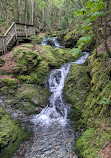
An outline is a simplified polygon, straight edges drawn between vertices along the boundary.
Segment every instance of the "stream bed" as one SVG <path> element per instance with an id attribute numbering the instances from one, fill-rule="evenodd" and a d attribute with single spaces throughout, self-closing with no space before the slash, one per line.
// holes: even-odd
<path id="1" fill-rule="evenodd" d="M 70 106 L 64 101 L 63 96 L 63 91 L 65 80 L 70 70 L 70 67 L 72 63 L 67 63 L 69 64 L 65 64 L 58 69 L 54 70 L 51 72 L 49 77 L 48 82 L 49 91 L 52 93 L 46 106 L 41 112 L 40 114 L 34 115 L 32 116 L 30 121 L 32 125 L 33 129 L 33 137 L 31 138 L 31 142 L 32 143 L 28 144 L 29 142 L 25 143 L 25 151 L 23 157 L 26 158 L 77 158 L 77 157 L 74 152 L 75 146 L 76 133 L 75 133 L 73 128 L 72 127 L 70 120 L 68 120 L 67 116 L 70 109 Z M 79 64 L 83 64 L 88 56 L 89 54 L 85 52 L 84 52 L 82 57 L 74 62 L 73 63 Z M 52 42 L 56 44 L 54 45 L 60 47 L 58 43 L 56 43 L 56 38 L 53 38 Z M 43 45 L 47 45 L 47 41 L 45 38 L 42 43 Z M 16 153 L 13 158 L 19 158 L 23 156 L 17 156 L 17 154 Z"/>

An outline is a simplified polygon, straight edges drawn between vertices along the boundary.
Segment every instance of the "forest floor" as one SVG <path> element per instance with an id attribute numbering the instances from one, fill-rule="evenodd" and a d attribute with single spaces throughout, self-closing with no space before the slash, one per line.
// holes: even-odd
<path id="1" fill-rule="evenodd" d="M 110 141 L 108 142 L 107 143 L 101 150 L 100 152 L 99 150 L 99 154 L 97 155 L 102 156 L 105 158 L 111 158 L 111 141 Z"/>

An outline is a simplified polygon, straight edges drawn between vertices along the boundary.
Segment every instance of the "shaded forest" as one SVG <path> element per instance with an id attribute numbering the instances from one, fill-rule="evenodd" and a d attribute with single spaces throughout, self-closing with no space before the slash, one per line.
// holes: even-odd
<path id="1" fill-rule="evenodd" d="M 83 55 L 82 52 L 88 52 L 89 56 L 83 64 L 72 63 L 72 65 L 65 81 L 63 92 L 63 99 L 67 102 L 70 107 L 69 113 L 67 117 L 71 121 L 73 128 L 76 133 L 77 137 L 75 141 L 75 148 L 73 152 L 73 155 L 77 154 L 78 158 L 111 158 L 111 75 L 111 0 L 0 0 L 0 39 L 2 39 L 5 33 L 12 23 L 15 22 L 13 27 L 20 24 L 26 29 L 26 25 L 30 25 L 35 29 L 34 35 L 26 37 L 25 40 L 17 41 L 17 36 L 15 37 L 16 42 L 11 46 L 10 51 L 6 53 L 1 51 L 0 54 L 0 119 L 1 123 L 0 128 L 0 158 L 10 158 L 14 156 L 13 158 L 20 158 L 22 157 L 27 158 L 26 153 L 30 155 L 27 150 L 27 144 L 31 145 L 34 134 L 33 127 L 30 121 L 31 115 L 39 114 L 49 102 L 49 97 L 51 94 L 48 89 L 47 83 L 51 72 L 56 69 L 58 70 L 63 64 L 75 61 Z M 54 40 L 58 41 L 60 47 L 55 47 Z M 49 41 L 44 45 L 41 44 L 44 39 Z"/>

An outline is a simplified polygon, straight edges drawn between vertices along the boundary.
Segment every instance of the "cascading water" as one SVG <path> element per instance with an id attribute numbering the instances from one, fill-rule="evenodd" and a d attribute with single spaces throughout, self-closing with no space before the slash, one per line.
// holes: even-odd
<path id="1" fill-rule="evenodd" d="M 25 155 L 25 158 L 77 158 L 77 157 L 74 152 L 75 143 L 75 139 L 76 135 L 72 127 L 71 126 L 70 122 L 67 118 L 67 115 L 69 107 L 65 102 L 62 95 L 65 80 L 68 74 L 72 63 L 68 63 L 70 64 L 65 64 L 58 69 L 52 71 L 50 74 L 48 82 L 50 92 L 52 92 L 52 94 L 47 105 L 41 112 L 41 113 L 34 116 L 31 121 L 34 123 L 34 135 L 33 144 L 31 148 Z M 84 54 L 81 58 L 74 62 L 73 63 L 79 64 L 83 64 L 88 56 L 90 54 L 86 53 L 82 53 Z M 42 44 L 45 45 L 45 40 L 44 38 Z"/>
<path id="2" fill-rule="evenodd" d="M 67 113 L 68 107 L 66 103 L 64 101 L 62 95 L 63 90 L 64 86 L 64 83 L 68 73 L 69 73 L 69 70 L 72 63 L 81 64 L 83 64 L 88 56 L 89 54 L 85 52 L 84 51 L 84 55 L 79 59 L 74 62 L 68 64 L 64 64 L 60 69 L 57 69 L 51 72 L 48 82 L 49 82 L 49 91 L 53 93 L 49 99 L 49 102 L 45 109 L 44 108 L 40 114 L 35 116 L 33 119 L 34 124 L 40 123 L 45 125 L 53 122 L 57 121 L 63 125 L 65 124 L 63 123 L 67 123 Z"/>
<path id="3" fill-rule="evenodd" d="M 41 44 L 44 45 L 49 45 L 54 46 L 59 48 L 60 47 L 61 47 L 57 40 L 57 37 L 49 38 L 49 37 L 46 39 L 47 38 L 43 38 L 43 40 Z"/>

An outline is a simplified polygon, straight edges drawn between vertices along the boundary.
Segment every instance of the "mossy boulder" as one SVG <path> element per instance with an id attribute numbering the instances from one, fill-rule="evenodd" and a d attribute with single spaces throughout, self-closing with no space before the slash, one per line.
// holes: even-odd
<path id="1" fill-rule="evenodd" d="M 58 68 L 64 64 L 64 63 L 71 62 L 76 61 L 74 60 L 78 58 L 78 56 L 76 57 L 72 55 L 70 49 L 55 48 L 53 50 L 50 46 L 46 46 L 43 48 L 46 48 L 47 52 L 45 59 L 48 63 L 50 69 L 54 69 Z"/>
<path id="2" fill-rule="evenodd" d="M 46 80 L 48 75 L 49 75 L 50 70 L 48 64 L 45 60 L 43 60 L 38 64 L 37 69 L 34 70 L 36 71 L 32 71 L 29 75 L 21 75 L 17 77 L 17 78 L 23 82 L 29 83 L 30 84 L 34 83 L 35 84 L 44 85 L 45 84 L 45 80 Z"/>
<path id="3" fill-rule="evenodd" d="M 4 60 L 0 58 L 0 67 L 4 66 L 5 65 L 5 61 Z"/>
<path id="4" fill-rule="evenodd" d="M 14 67 L 14 73 L 18 74 L 29 73 L 37 66 L 40 60 L 42 60 L 41 58 L 37 53 L 29 51 L 22 50 L 21 52 L 21 50 L 17 50 L 19 51 L 15 53 L 14 51 L 14 56 L 17 56 L 16 63 L 16 67 Z"/>
<path id="5" fill-rule="evenodd" d="M 66 48 L 72 48 L 77 44 L 77 40 L 78 40 L 80 36 L 80 32 L 76 29 L 73 30 L 67 33 L 64 37 L 64 43 Z"/>
<path id="6" fill-rule="evenodd" d="M 20 90 L 18 89 L 13 97 L 10 96 L 10 100 L 9 97 L 7 98 L 5 98 L 5 102 L 9 102 L 7 103 L 14 109 L 18 109 L 27 114 L 39 113 L 46 104 L 46 103 L 48 100 L 48 98 L 50 95 L 49 91 L 45 88 L 38 86 L 36 86 L 32 84 L 25 84 L 23 85 L 22 86 L 22 90 Z"/>
<path id="7" fill-rule="evenodd" d="M 24 81 L 28 83 L 34 83 L 42 85 L 44 85 L 45 81 L 49 74 L 50 70 L 57 68 L 58 68 L 65 63 L 73 61 L 78 57 L 76 55 L 76 57 L 71 54 L 70 49 L 66 49 L 66 50 L 59 48 L 53 48 L 50 46 L 44 46 L 36 45 L 34 50 L 30 48 L 28 51 L 26 46 L 26 50 L 24 49 L 25 47 L 24 45 L 19 48 L 21 49 L 15 48 L 13 51 L 13 58 L 15 58 L 16 62 L 16 67 L 14 67 L 14 69 L 12 73 L 20 80 L 24 82 Z M 23 50 L 22 48 L 23 46 Z"/>
<path id="8" fill-rule="evenodd" d="M 48 62 L 47 62 L 44 60 L 42 60 L 39 64 L 37 70 L 35 72 L 37 76 L 36 77 L 36 81 L 37 83 L 42 85 L 43 84 L 44 84 L 46 80 L 48 75 L 49 75 L 50 71 L 49 67 Z"/>
<path id="9" fill-rule="evenodd" d="M 15 121 L 14 121 L 10 118 L 0 104 L 0 157 L 3 158 L 10 158 L 17 149 L 19 146 L 20 142 L 25 140 L 29 138 L 30 135 L 29 132 L 26 131 L 21 129 L 19 122 Z"/>
<path id="10" fill-rule="evenodd" d="M 90 87 L 90 79 L 88 74 L 89 72 L 89 68 L 88 70 L 87 66 L 75 64 L 76 63 L 72 64 L 71 69 L 70 67 L 70 72 L 65 82 L 64 91 L 64 97 L 66 101 L 72 104 L 71 113 L 69 115 L 70 119 L 76 121 L 75 125 L 76 127 L 76 123 L 77 125 L 80 118 L 81 118 L 82 114 L 83 103 L 84 103 L 89 93 Z M 85 123 L 81 122 L 82 125 Z M 80 124 L 78 125 L 82 126 Z M 79 127 L 81 128 L 83 127 Z"/>
<path id="11" fill-rule="evenodd" d="M 18 82 L 14 79 L 4 78 L 6 79 L 2 79 L 0 83 L 0 89 L 3 94 L 11 94 L 15 93 L 15 91 L 18 87 Z"/>

